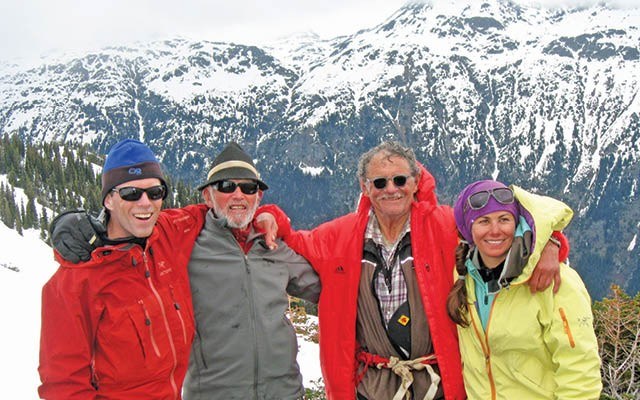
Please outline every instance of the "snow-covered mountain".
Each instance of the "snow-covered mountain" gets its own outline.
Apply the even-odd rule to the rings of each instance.
[[[0,130],[5,133],[17,132],[28,141],[59,141],[88,143],[101,153],[124,136],[141,138],[153,147],[169,170],[195,183],[202,179],[210,161],[228,140],[239,141],[253,154],[271,188],[267,200],[281,204],[298,227],[310,226],[351,209],[358,189],[355,177],[356,156],[384,139],[396,139],[413,146],[421,160],[436,177],[441,201],[450,203],[465,184],[477,178],[492,177],[556,196],[568,202],[577,212],[568,233],[573,244],[572,263],[583,275],[593,296],[600,299],[613,281],[634,292],[640,289],[640,248],[636,243],[640,229],[639,184],[640,159],[640,9],[613,9],[603,5],[574,9],[546,9],[521,6],[505,0],[411,3],[377,26],[330,40],[322,40],[311,34],[297,35],[268,47],[176,39],[101,50],[79,57],[58,57],[31,69],[0,68]]]

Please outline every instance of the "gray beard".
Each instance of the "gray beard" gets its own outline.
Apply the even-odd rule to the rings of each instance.
[[[219,218],[224,218],[228,227],[235,229],[245,229],[251,222],[259,205],[259,201],[255,203],[252,209],[248,209],[245,217],[240,220],[234,219],[229,218],[226,210],[221,209],[215,200],[215,198],[212,198],[213,202],[215,215]]]

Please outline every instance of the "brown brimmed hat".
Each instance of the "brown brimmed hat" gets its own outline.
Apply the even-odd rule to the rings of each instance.
[[[197,190],[201,190],[210,185],[219,181],[231,179],[249,179],[257,182],[261,190],[267,190],[268,186],[260,179],[260,175],[257,170],[250,156],[235,142],[230,142],[215,159],[211,168],[207,176],[207,181],[199,186]]]

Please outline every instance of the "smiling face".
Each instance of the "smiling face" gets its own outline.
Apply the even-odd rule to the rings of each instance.
[[[104,204],[109,211],[109,221],[107,227],[108,239],[119,239],[133,236],[140,238],[145,238],[150,236],[157,220],[162,206],[162,199],[154,200],[149,199],[147,193],[143,193],[139,200],[133,201],[127,201],[122,199],[117,191],[112,191],[105,197]],[[117,189],[124,187],[135,187],[145,189],[162,184],[160,180],[155,177],[124,182],[113,189]]]
[[[513,242],[516,225],[514,216],[510,212],[502,211],[496,211],[477,218],[472,224],[471,231],[473,241],[477,247],[479,252],[486,267],[493,268],[499,265],[505,258]]]
[[[240,187],[236,187],[235,191],[231,193],[223,193],[216,189],[214,185],[209,185],[201,191],[207,205],[214,210],[215,215],[219,218],[226,218],[228,227],[239,229],[245,229],[253,219],[255,213],[262,197],[262,191],[260,190],[253,194],[243,194]],[[255,181],[244,179],[231,179],[229,180],[236,183],[247,182],[253,182]]]
[[[404,158],[397,156],[390,156],[382,152],[374,156],[369,163],[366,169],[366,174],[367,180],[359,182],[363,193],[371,199],[372,207],[378,219],[382,224],[386,221],[397,221],[408,218],[410,212],[412,203],[417,189],[416,179],[411,176],[411,170],[408,161]],[[398,175],[409,176],[404,185],[400,187],[396,186],[391,178]],[[387,183],[385,187],[377,190],[372,181],[377,178],[387,178]]]

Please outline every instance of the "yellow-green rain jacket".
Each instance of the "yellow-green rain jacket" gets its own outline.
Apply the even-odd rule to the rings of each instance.
[[[528,285],[524,285],[538,261],[543,248],[554,230],[560,231],[570,223],[573,212],[566,204],[550,198],[531,194],[516,186],[512,186],[517,199],[524,208],[530,212],[535,222],[535,244],[534,249],[521,275],[514,279],[509,287],[501,289],[495,297],[485,333],[476,310],[474,280],[466,278],[470,327],[458,327],[460,348],[462,356],[465,387],[469,400],[523,399],[574,399],[579,400],[598,399],[602,387],[597,342],[593,327],[591,300],[581,279],[575,270],[562,263],[560,267],[562,281],[558,293],[554,295],[551,287],[532,296]]]

